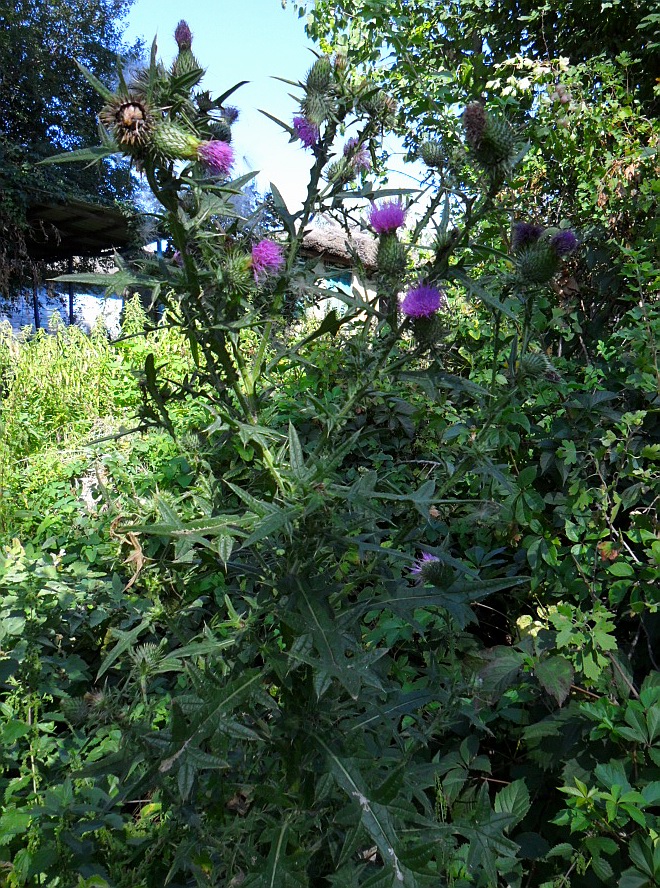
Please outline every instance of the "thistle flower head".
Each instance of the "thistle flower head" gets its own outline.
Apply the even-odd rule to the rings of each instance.
[[[279,272],[284,266],[285,262],[282,246],[274,242],[264,238],[252,247],[252,267],[255,281],[259,281],[263,277],[269,274]]]
[[[550,245],[555,252],[560,256],[566,256],[575,251],[578,245],[578,240],[574,232],[569,229],[565,229],[558,232],[551,237],[550,241]]]
[[[544,230],[542,226],[536,224],[525,222],[518,222],[513,225],[512,232],[512,250],[516,252],[525,247],[537,242],[541,236]]]
[[[222,115],[226,121],[230,124],[235,123],[238,119],[240,113],[238,108],[234,106],[228,106],[222,109]]]
[[[369,217],[370,224],[378,234],[384,234],[393,233],[405,223],[406,210],[400,201],[384,201],[378,206],[372,204]]]
[[[402,302],[401,307],[404,314],[412,318],[425,318],[430,317],[437,312],[446,301],[446,296],[444,292],[429,284],[422,284],[409,290]]]
[[[423,578],[423,571],[425,566],[430,563],[438,563],[439,559],[435,556],[428,553],[424,552],[419,560],[417,560],[410,571],[416,578],[418,582],[422,582]]]
[[[320,135],[320,131],[319,126],[304,116],[300,115],[293,118],[293,128],[295,136],[302,142],[305,148],[312,148],[318,142]]]
[[[118,97],[104,106],[99,115],[102,125],[112,133],[118,145],[126,149],[141,145],[147,142],[154,124],[153,117],[146,103],[134,97],[130,96],[125,98]]]
[[[192,33],[187,23],[183,20],[181,20],[176,27],[174,34],[175,40],[180,50],[190,50],[192,42]]]
[[[486,112],[484,106],[479,102],[471,102],[465,109],[463,116],[463,124],[466,141],[470,147],[474,148],[478,146],[485,132],[487,120]]]
[[[197,154],[198,160],[205,164],[213,174],[218,174],[227,175],[232,167],[234,159],[234,155],[233,150],[227,142],[219,140],[201,142],[197,149]]]
[[[358,137],[353,137],[346,142],[343,152],[345,157],[349,159],[351,167],[354,172],[368,172],[372,166],[368,150],[364,144],[360,145]]]

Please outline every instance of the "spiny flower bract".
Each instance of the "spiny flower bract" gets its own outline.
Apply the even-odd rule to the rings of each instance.
[[[426,564],[431,563],[439,562],[440,559],[429,553],[424,552],[419,560],[417,560],[411,569],[410,573],[414,575],[421,581],[422,570]]]

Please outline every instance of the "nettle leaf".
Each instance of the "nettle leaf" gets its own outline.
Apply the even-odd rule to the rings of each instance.
[[[561,655],[554,655],[541,660],[535,666],[535,674],[539,682],[546,692],[555,698],[560,707],[564,702],[570,691],[574,678],[574,669],[570,662]]]
[[[531,803],[528,789],[523,779],[519,779],[511,783],[496,794],[494,805],[494,810],[499,813],[504,813],[513,815],[514,819],[510,826],[505,829],[505,831],[521,822],[529,810]]]
[[[484,691],[498,697],[514,684],[527,658],[525,654],[512,648],[504,646],[498,646],[487,653],[489,661],[481,670],[479,674]]]

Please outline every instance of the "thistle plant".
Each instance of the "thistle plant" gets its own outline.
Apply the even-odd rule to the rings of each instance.
[[[112,285],[147,288],[189,341],[195,369],[179,386],[161,376],[151,355],[144,364],[142,423],[178,432],[171,411],[176,402],[203,404],[208,422],[198,433],[205,494],[195,499],[192,517],[159,500],[150,519],[125,527],[154,543],[154,563],[166,563],[187,619],[197,620],[207,634],[167,689],[171,705],[166,726],[149,713],[126,724],[123,748],[105,765],[114,778],[112,805],[134,798],[156,799],[162,813],[162,844],[170,849],[168,881],[181,869],[201,884],[400,884],[412,888],[443,877],[447,859],[457,866],[472,826],[443,824],[433,813],[440,736],[459,720],[469,679],[446,652],[463,642],[475,601],[526,581],[513,569],[471,567],[438,545],[415,563],[434,500],[445,504],[479,462],[489,429],[512,395],[477,386],[479,421],[463,459],[411,491],[370,469],[360,448],[369,446],[369,424],[359,420],[376,403],[405,402],[411,447],[424,424],[411,379],[431,398],[448,385],[465,394],[444,367],[449,301],[458,290],[493,313],[493,366],[500,364],[501,333],[518,342],[523,333],[514,297],[485,288],[471,272],[480,224],[498,211],[493,197],[515,165],[516,140],[507,122],[478,105],[468,105],[464,118],[466,146],[484,178],[481,194],[466,194],[446,174],[440,142],[428,141],[422,152],[430,174],[418,190],[379,193],[372,169],[382,133],[397,111],[389,98],[349,72],[344,56],[316,58],[300,88],[300,109],[291,123],[277,122],[314,160],[304,206],[292,213],[273,185],[272,200],[280,228],[255,236],[233,201],[250,177],[233,180],[231,89],[215,100],[198,88],[204,73],[192,54],[193,36],[184,21],[174,33],[179,53],[170,68],[159,62],[153,49],[149,67],[111,92],[89,77],[104,98],[102,148],[54,158],[59,161],[125,154],[146,178],[161,207],[159,224],[171,243],[170,260],[122,262]],[[377,237],[376,293],[344,295],[347,313],[330,312],[316,328],[296,338],[282,322],[288,298],[318,292],[314,260],[306,262],[300,250],[313,215],[333,213],[349,234],[360,225]],[[568,232],[516,228],[510,277],[540,283],[542,261],[555,269],[574,246]],[[138,691],[144,704],[165,648],[142,645]],[[339,382],[311,359],[309,348],[329,337]],[[394,645],[374,637],[374,625],[391,613],[401,622]],[[513,868],[517,846],[509,838],[497,846]],[[286,401],[290,377],[310,381]]]

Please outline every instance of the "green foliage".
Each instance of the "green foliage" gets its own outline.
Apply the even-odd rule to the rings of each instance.
[[[516,150],[496,176],[467,150],[480,142],[474,132],[448,167],[434,167],[420,192],[408,195],[409,229],[399,243],[406,262],[375,273],[375,292],[340,294],[347,311],[287,324],[287,307],[324,294],[299,250],[312,214],[333,209],[346,221],[355,218],[348,202],[379,197],[374,182],[327,178],[341,127],[353,124],[375,153],[393,108],[337,60],[321,59],[300,86],[302,111],[314,106],[320,119],[307,201],[294,213],[272,192],[281,227],[267,250],[279,258],[265,273],[256,266],[253,237],[237,217],[233,195],[245,185],[191,157],[168,157],[146,137],[122,144],[140,162],[161,206],[159,222],[178,254],[119,265],[121,283],[148,291],[164,309],[163,321],[151,330],[136,299],[127,308],[122,337],[116,344],[63,331],[3,346],[6,506],[24,543],[7,526],[0,570],[1,862],[9,886],[330,886],[537,886],[652,885],[657,880],[659,723],[657,668],[657,307],[649,288],[655,273],[640,245],[618,245],[631,290],[620,293],[619,322],[598,334],[550,288],[523,274],[507,243],[511,209],[524,218],[520,181],[539,159]],[[155,51],[137,99],[160,97],[158,124],[176,125],[178,151],[203,142],[224,100],[193,92],[201,73],[159,64]],[[399,312],[397,294],[420,281],[443,288],[450,307],[419,324]],[[104,440],[68,457],[51,445],[80,444],[104,417]],[[132,410],[141,430],[131,438],[115,437]],[[108,104],[127,97],[100,87]],[[75,402],[55,384],[67,377]]]

